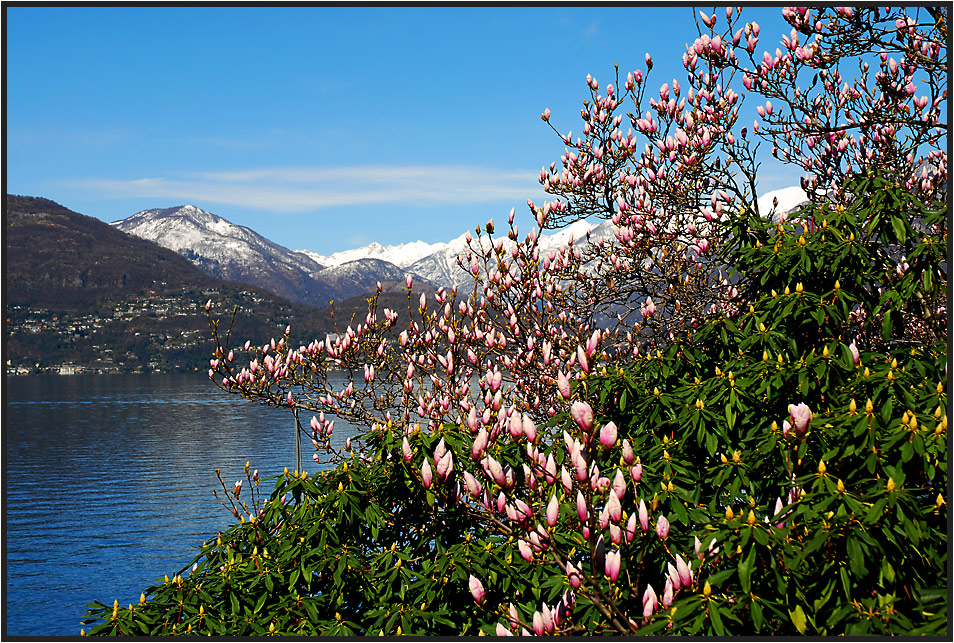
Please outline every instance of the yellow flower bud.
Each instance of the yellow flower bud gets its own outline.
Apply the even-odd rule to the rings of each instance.
[[[763,350],[763,352],[762,361],[764,362],[768,361],[769,357],[767,350]]]
[[[909,422],[909,426],[912,431],[913,431],[917,430],[918,424],[917,418],[914,416],[912,416]]]
[[[746,521],[749,526],[753,526],[757,522],[757,518],[752,510],[751,509],[748,513]]]
[[[734,513],[731,507],[732,506],[728,506],[725,512],[725,516],[726,520],[732,520],[734,517]]]
[[[788,286],[786,286],[786,287],[783,294],[788,295],[790,294],[790,290]]]
[[[802,282],[798,282],[796,285],[796,292],[798,293],[802,293],[804,289],[803,286]]]
[[[826,345],[823,349],[823,353],[822,354],[823,358],[828,358],[829,356],[829,350],[827,346]]]
[[[941,494],[938,494],[935,504],[939,509],[943,504],[947,504],[946,503],[944,499]]]
[[[872,414],[873,412],[873,404],[871,399],[870,398],[866,401],[865,410],[866,414]]]
[[[668,492],[673,492],[674,490],[674,486],[672,482],[670,481],[667,488]]]
[[[827,469],[824,460],[820,460],[819,464],[817,469],[819,474],[825,474]]]
[[[771,291],[771,296],[774,298],[778,296],[778,294],[773,288]]]
[[[895,491],[896,487],[895,483],[892,477],[889,477],[886,486],[888,492],[890,493]]]
[[[865,367],[863,374],[863,377],[866,379],[870,377],[870,371],[868,367]]]
[[[849,405],[849,412],[852,414],[856,413],[857,409],[857,405],[855,400],[852,398]]]
[[[763,333],[766,331],[766,327],[765,327],[764,323],[760,322],[759,325],[759,331]]]
[[[936,410],[933,415],[935,419],[939,419],[941,416],[943,412],[942,406],[938,406]]]
[[[944,389],[943,384],[939,382],[936,389],[937,394],[940,395],[944,393]]]
[[[836,280],[836,282],[834,286],[834,290],[840,290],[841,286],[840,285],[840,281]]]
[[[344,489],[343,484],[342,482],[339,482],[338,487],[337,489],[338,493],[343,493]]]
[[[146,600],[145,594],[143,593],[141,593],[139,604],[145,604]]]
[[[784,363],[784,359],[781,353],[778,356],[777,361],[779,365],[783,365]]]
[[[275,626],[274,622],[271,622],[269,626],[269,631],[270,633],[274,633],[276,629]]]
[[[732,455],[732,459],[735,464],[739,463],[741,459],[740,452],[737,450],[735,450]]]
[[[655,397],[659,397],[660,393],[658,387],[654,387],[653,394]]]
[[[723,464],[727,464],[728,461],[724,453],[722,454],[720,454],[721,461]]]
[[[706,581],[704,585],[703,592],[703,593],[706,598],[710,597],[712,592],[711,587],[709,581]]]
[[[844,493],[845,489],[844,482],[840,479],[838,479],[837,484],[837,489],[838,493]]]

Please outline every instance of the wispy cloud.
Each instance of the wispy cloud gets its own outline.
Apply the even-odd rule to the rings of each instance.
[[[503,200],[523,200],[536,191],[537,172],[522,170],[513,171],[465,166],[357,166],[338,168],[300,167],[256,168],[241,170],[194,173],[176,177],[155,177],[126,180],[106,179],[82,179],[69,181],[67,186],[88,190],[108,198],[159,198],[185,202],[196,201],[243,206],[281,212],[311,211],[323,208],[357,205],[396,203],[423,206],[484,203]]]

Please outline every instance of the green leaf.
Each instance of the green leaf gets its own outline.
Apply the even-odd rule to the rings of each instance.
[[[751,575],[755,561],[756,548],[754,546],[750,548],[749,553],[745,560],[739,563],[738,572],[740,581],[743,591],[748,595],[751,591]]]
[[[789,614],[793,623],[800,634],[806,634],[807,618],[800,604],[793,610],[789,610]]]
[[[864,576],[866,572],[864,556],[860,543],[855,537],[849,536],[847,540],[847,550],[849,558],[849,563],[852,571],[857,577]]]
[[[761,629],[764,623],[762,608],[757,600],[753,600],[751,603],[750,611],[753,623],[757,630]]]
[[[906,243],[906,222],[902,217],[891,216],[891,223],[896,237],[899,243]]]
[[[721,613],[715,601],[711,601],[709,604],[709,614],[715,633],[719,636],[725,636],[725,630],[721,618]]]

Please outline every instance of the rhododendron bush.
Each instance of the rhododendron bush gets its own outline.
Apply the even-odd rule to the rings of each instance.
[[[831,7],[782,11],[792,28],[774,52],[761,50],[758,24],[744,21],[738,8],[698,14],[699,37],[682,58],[688,77],[649,90],[651,64],[606,87],[589,77],[582,135],[561,134],[566,153],[540,179],[556,200],[529,206],[539,226],[521,237],[511,217],[502,237],[492,221],[477,229],[461,262],[474,286],[419,296],[408,277],[408,311],[380,310],[372,295],[367,314],[325,341],[293,342],[291,328],[268,342],[239,344],[210,317],[216,349],[208,375],[222,388],[255,402],[289,407],[328,471],[286,471],[266,500],[256,474],[223,494],[240,523],[206,544],[188,573],[148,589],[138,606],[93,606],[94,633],[365,634],[848,634],[941,633],[947,629],[947,304],[946,111],[947,10]],[[787,215],[757,210],[757,140],[780,159],[800,166],[813,202]],[[540,252],[538,232],[592,215],[613,221],[613,239],[576,239],[559,250]],[[336,420],[362,428],[361,437],[339,452],[330,443]],[[737,122],[742,99],[757,100],[760,119],[750,130]],[[331,375],[348,375],[342,388]]]

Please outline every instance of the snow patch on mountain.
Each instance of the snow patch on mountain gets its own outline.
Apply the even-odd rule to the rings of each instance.
[[[791,186],[781,189],[768,192],[757,198],[757,203],[759,211],[763,216],[772,216],[773,220],[777,220],[778,216],[790,212],[809,201],[808,196],[800,186]],[[777,201],[777,205],[772,205]]]
[[[247,227],[234,224],[221,217],[191,205],[186,205],[172,208],[144,210],[122,220],[110,224],[127,233],[154,241],[160,245],[187,256],[195,262],[196,257],[220,264],[225,272],[245,268],[250,269],[277,262],[291,269],[313,272],[323,267],[314,260],[276,244]]]
[[[385,246],[375,242],[363,247],[349,250],[341,251],[328,256],[323,256],[308,250],[297,250],[301,253],[324,266],[331,267],[362,259],[378,259],[403,268],[408,266],[422,258],[446,248],[447,243],[437,243],[431,244],[421,241],[416,241],[392,246]]]

